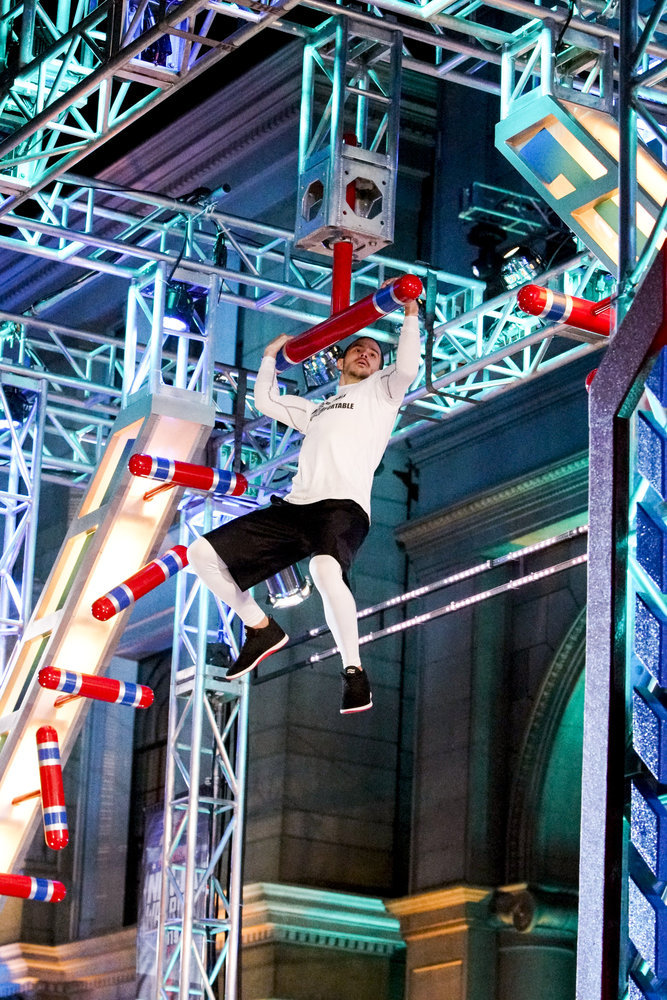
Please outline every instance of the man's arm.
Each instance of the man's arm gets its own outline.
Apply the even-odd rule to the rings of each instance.
[[[401,400],[418,374],[421,358],[421,351],[420,332],[418,318],[418,303],[412,299],[404,305],[405,316],[398,342],[395,363],[382,378],[385,389],[390,399],[397,402]]]
[[[287,341],[291,339],[289,335],[281,334],[266,346],[255,384],[254,396],[255,404],[261,413],[294,428],[304,434],[315,406],[313,402],[294,395],[281,395],[276,378],[275,364],[277,354]]]

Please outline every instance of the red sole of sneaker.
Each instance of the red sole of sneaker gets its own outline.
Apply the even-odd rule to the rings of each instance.
[[[362,706],[348,709],[340,709],[340,714],[352,714],[362,712],[371,709],[373,705],[372,699],[369,703]]]
[[[289,636],[286,634],[279,642],[265,652],[244,670],[231,674],[228,672],[224,679],[232,681],[247,674],[257,667],[261,662],[284,646],[289,641]]]

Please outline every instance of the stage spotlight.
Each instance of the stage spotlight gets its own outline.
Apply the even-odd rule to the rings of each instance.
[[[490,224],[478,223],[471,228],[467,236],[468,243],[478,248],[478,256],[471,266],[473,275],[480,280],[487,281],[497,276],[500,268],[500,260],[498,252],[498,247],[506,237],[502,229]]]
[[[179,282],[171,282],[167,288],[164,315],[164,329],[176,333],[190,331],[193,320],[194,300],[186,285]]]
[[[526,245],[515,244],[503,252],[500,272],[501,278],[506,289],[511,291],[526,283],[534,281],[536,277],[544,271],[545,265],[543,258],[534,250]]]
[[[18,429],[24,425],[32,409],[37,393],[10,385],[3,384],[3,390],[8,412],[3,412],[0,406],[0,429],[7,429],[11,424]]]
[[[37,394],[26,386],[26,378],[2,373],[0,377],[0,382],[4,396],[6,408],[0,407],[0,429],[6,429],[11,425],[18,429],[24,425],[32,410]],[[0,338],[0,355],[4,361],[30,370],[32,362],[30,355],[22,349],[19,335],[15,334]]]
[[[292,607],[302,602],[310,595],[312,588],[311,581],[302,572],[298,565],[294,565],[267,579],[268,600],[272,607],[278,609]]]
[[[329,384],[338,378],[339,372],[336,363],[343,353],[339,345],[335,344],[303,361],[302,367],[306,384],[308,390]]]

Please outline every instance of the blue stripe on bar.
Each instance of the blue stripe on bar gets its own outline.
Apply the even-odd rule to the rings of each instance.
[[[80,685],[80,677],[76,673],[69,671],[62,671],[58,687],[58,689],[67,693],[77,693]]]
[[[566,309],[566,303],[561,304],[554,302],[548,312],[542,314],[542,318],[556,320],[561,318],[564,316]]]
[[[61,808],[56,810],[55,808],[53,809],[44,810],[43,816],[45,826],[51,827],[56,825],[67,829],[67,814],[66,810]]]
[[[182,567],[181,563],[172,552],[169,551],[162,556],[157,561],[163,566],[169,577],[180,571]]]
[[[119,585],[108,593],[109,598],[116,601],[119,606],[119,610],[122,610],[130,606],[132,600],[126,589],[123,585]]]
[[[155,457],[155,466],[152,475],[154,479],[166,480],[168,479],[171,471],[172,464],[171,460],[159,457]]]
[[[213,496],[223,496],[230,492],[230,487],[232,487],[232,481],[234,481],[234,486],[236,477],[235,474],[225,470],[217,470],[217,481],[212,491]]]
[[[121,682],[121,688],[116,703],[124,705],[134,705],[136,701],[140,698],[140,693],[138,685],[131,682]]]
[[[401,304],[397,298],[393,295],[393,285],[388,285],[378,290],[373,297],[373,304],[378,311],[384,314],[392,311],[397,308]]]
[[[52,884],[49,879],[39,878],[31,877],[32,884],[29,898],[44,901],[49,900],[52,893]]]

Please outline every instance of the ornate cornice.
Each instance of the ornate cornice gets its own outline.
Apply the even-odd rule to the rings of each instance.
[[[0,981],[0,991],[3,983],[19,985],[24,993],[39,992],[40,996],[75,996],[79,994],[93,996],[103,987],[116,986],[134,981],[136,974],[136,928],[131,927],[110,935],[54,946],[20,942],[0,946],[0,967],[3,977]]]
[[[273,943],[283,943],[385,956],[390,956],[405,946],[400,935],[398,920],[389,913],[380,899],[343,893],[272,883],[259,883],[245,887],[242,929],[242,945],[248,947]]]
[[[475,539],[475,548],[506,542],[536,530],[556,521],[586,511],[588,491],[588,453],[583,452],[545,468],[536,473],[520,477],[498,488],[483,492],[469,500],[399,526],[395,532],[395,537],[412,558],[427,557],[439,548],[440,566],[447,548],[453,549],[457,541]]]
[[[402,933],[409,946],[419,941],[466,934],[474,923],[488,924],[494,889],[460,884],[441,889],[431,890],[388,902],[386,907],[400,919]]]
[[[552,946],[560,940],[564,947],[571,948],[576,932],[577,901],[574,894],[538,885],[523,884],[487,888],[465,885],[457,885],[414,895],[387,903],[387,908],[401,919],[401,927],[409,947],[422,942],[467,934],[472,926],[485,926],[495,930],[509,925],[525,933],[531,932],[536,941],[548,935]]]
[[[387,908],[391,913],[401,916],[433,912],[431,911],[464,906],[471,903],[476,904],[489,900],[492,892],[488,887],[479,887],[464,885],[456,885],[450,887],[423,892],[387,902]]]

